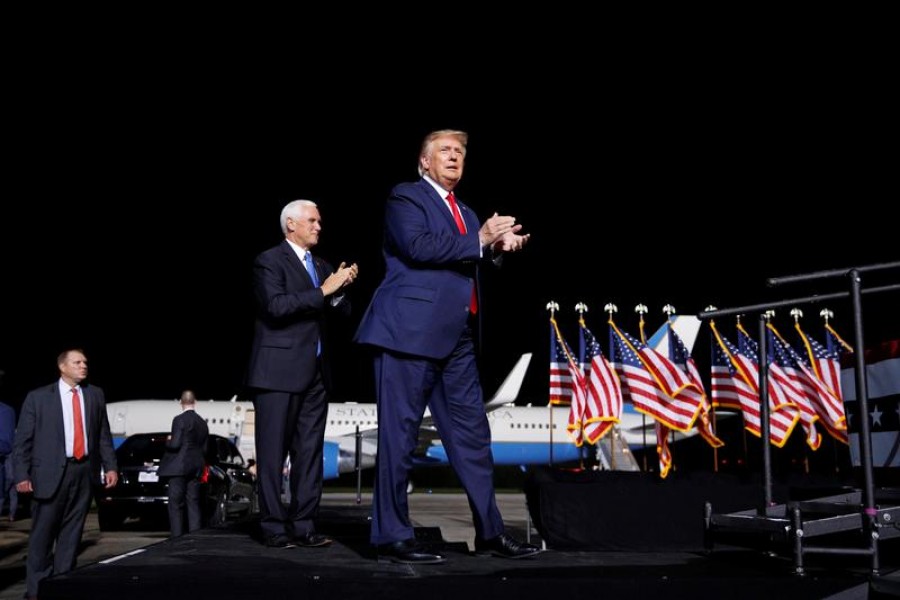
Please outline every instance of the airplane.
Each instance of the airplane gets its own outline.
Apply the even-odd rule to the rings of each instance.
[[[375,403],[330,403],[328,407],[323,458],[325,479],[331,479],[356,470],[357,432],[360,438],[359,468],[370,468],[374,466],[377,449],[377,411]],[[107,413],[115,447],[119,446],[126,437],[138,433],[169,431],[174,417],[182,412],[179,400],[138,399],[107,403]],[[255,458],[255,410],[251,401],[239,400],[234,396],[229,401],[197,400],[195,411],[207,420],[209,432],[234,439],[245,459]],[[522,355],[492,398],[486,405],[486,410],[513,403],[516,399],[532,356],[527,353]],[[423,427],[430,427],[433,421],[427,410],[423,420]]]
[[[515,406],[515,402],[532,357],[532,353],[524,353],[519,359],[493,396],[485,405],[492,435],[492,451],[495,465],[551,464],[576,461],[585,457],[588,447],[580,448],[573,443],[566,430],[569,408],[562,406]],[[376,403],[329,403],[327,414],[323,461],[325,479],[331,479],[356,471],[358,458],[360,468],[372,468],[376,462],[378,421]],[[119,445],[127,436],[137,433],[169,431],[173,418],[182,412],[177,400],[130,400],[107,403],[107,411],[115,446]],[[207,420],[209,431],[235,440],[245,458],[255,458],[255,413],[252,402],[238,399],[235,395],[230,401],[198,400],[195,410]],[[624,452],[657,443],[654,421],[635,411],[631,403],[626,403],[616,429],[616,439]],[[421,428],[420,443],[413,462],[417,465],[449,464],[430,414],[426,411]],[[690,349],[694,345],[700,322],[694,316],[680,316],[672,318],[672,325]],[[663,325],[647,343],[658,349],[664,347],[668,328]],[[675,441],[695,435],[695,429],[688,432],[675,432]]]

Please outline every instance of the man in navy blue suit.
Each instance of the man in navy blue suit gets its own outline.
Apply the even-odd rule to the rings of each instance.
[[[498,261],[503,253],[521,250],[528,240],[513,217],[495,214],[481,225],[474,212],[456,199],[453,193],[463,173],[468,135],[463,131],[443,130],[426,135],[419,157],[420,181],[396,185],[387,201],[383,252],[386,262],[386,274],[359,326],[355,341],[375,347],[375,373],[379,430],[371,539],[381,556],[397,562],[427,564],[444,562],[444,557],[418,544],[409,518],[407,494],[408,475],[425,407],[429,407],[451,463],[468,496],[476,532],[475,553],[517,558],[534,556],[540,549],[507,536],[495,499],[490,434],[477,367],[472,330],[478,315],[478,265],[484,259]]]
[[[257,306],[254,335],[246,383],[252,390],[255,410],[257,471],[260,501],[260,521],[264,545],[276,548],[325,546],[332,540],[316,532],[313,520],[319,507],[323,477],[323,450],[327,411],[326,389],[329,384],[326,316],[335,313],[349,315],[350,303],[343,292],[358,276],[358,266],[341,263],[337,270],[320,258],[312,255],[311,250],[317,243],[322,226],[317,205],[309,200],[296,200],[283,207],[280,222],[285,238],[280,244],[260,254],[253,264],[253,283]],[[285,508],[281,501],[282,473],[286,456],[290,457],[290,506]]]

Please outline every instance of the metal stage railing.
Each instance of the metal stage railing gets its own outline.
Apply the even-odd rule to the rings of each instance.
[[[733,315],[759,314],[759,379],[763,477],[763,504],[753,511],[723,515],[713,514],[711,507],[707,506],[707,528],[714,526],[733,531],[787,532],[794,538],[795,570],[803,574],[803,553],[870,555],[872,559],[872,573],[877,574],[880,567],[878,550],[879,528],[879,510],[876,505],[872,458],[870,424],[867,418],[860,418],[860,455],[864,481],[862,496],[845,495],[821,500],[815,503],[800,503],[789,510],[776,510],[772,495],[772,474],[771,451],[769,440],[768,368],[766,335],[767,311],[781,307],[851,297],[855,351],[855,383],[860,415],[868,415],[868,400],[865,374],[862,295],[900,290],[900,283],[863,289],[861,273],[900,268],[900,262],[886,263],[773,278],[768,279],[768,285],[773,286],[847,276],[849,280],[849,291],[802,297],[732,308],[703,311],[698,316],[701,320]],[[869,546],[864,548],[811,547],[803,543],[803,536],[858,529],[861,524],[869,534]],[[829,514],[828,524],[820,527],[810,524],[805,529],[801,513],[804,507]],[[887,509],[882,516],[887,523],[900,517],[900,505],[894,509]],[[853,510],[862,503],[861,515]]]

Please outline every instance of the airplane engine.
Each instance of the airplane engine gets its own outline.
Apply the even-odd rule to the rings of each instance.
[[[331,479],[339,477],[342,474],[355,472],[356,468],[355,452],[342,449],[339,443],[327,440],[324,442],[323,457],[323,471],[325,479]],[[365,469],[374,467],[375,461],[375,456],[364,453],[361,458],[360,468]]]
[[[341,454],[340,445],[336,443],[325,441],[323,451],[323,474],[324,480],[338,478],[341,473]]]

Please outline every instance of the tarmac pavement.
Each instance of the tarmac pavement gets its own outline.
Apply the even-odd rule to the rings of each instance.
[[[434,493],[424,490],[409,494],[410,515],[415,526],[440,527],[442,538],[449,542],[465,542],[473,550],[475,533],[466,496],[462,493]],[[78,567],[106,560],[165,540],[169,537],[165,522],[148,528],[142,521],[127,521],[121,531],[101,532],[98,525],[96,511],[92,510],[88,515],[82,540],[82,549],[78,557]],[[0,523],[0,600],[20,600],[24,595],[25,562],[28,534],[31,524],[31,519],[21,519],[11,522],[4,517]],[[509,533],[521,540],[529,539],[530,523],[524,493],[497,493],[497,501]],[[351,506],[357,504],[357,494],[342,492],[325,492],[322,501],[322,506]],[[361,495],[360,505],[371,506],[371,493]],[[531,543],[542,543],[533,530],[530,537]]]

